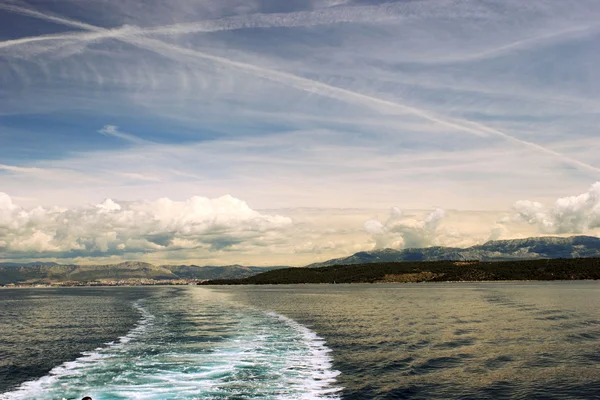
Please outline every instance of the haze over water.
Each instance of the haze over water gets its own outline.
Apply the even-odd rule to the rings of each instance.
[[[320,285],[245,287],[54,289],[0,290],[0,326],[2,333],[0,352],[0,399],[35,399],[74,398],[91,395],[96,399],[300,398],[504,399],[592,399],[600,393],[599,361],[600,317],[600,291],[596,282],[563,282],[555,283],[352,285]]]

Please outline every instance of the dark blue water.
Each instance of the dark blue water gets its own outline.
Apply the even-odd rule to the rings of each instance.
[[[315,285],[212,288],[196,287],[0,290],[0,399],[32,399],[80,398],[90,394],[96,399],[298,399],[302,398],[393,399],[600,399],[600,284],[593,282],[565,282],[557,283],[346,285]]]

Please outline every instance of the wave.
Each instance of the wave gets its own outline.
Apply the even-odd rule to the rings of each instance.
[[[337,372],[332,367],[331,351],[315,332],[285,316],[232,305],[214,304],[175,310],[164,298],[162,303],[135,304],[141,315],[135,327],[126,335],[73,361],[57,366],[45,377],[22,384],[17,390],[0,395],[0,399],[10,400],[35,398],[40,400],[62,398],[79,399],[89,394],[95,400],[116,399],[145,399],[190,398],[227,399],[232,397],[278,399],[338,399],[341,388],[335,386]]]
[[[307,358],[309,365],[310,375],[298,384],[307,391],[307,398],[322,398],[341,391],[342,388],[334,386],[336,379],[340,372],[332,369],[332,358],[330,355],[331,351],[326,345],[325,341],[313,331],[290,318],[284,316],[273,312],[268,312],[267,315],[280,320],[298,332],[302,339],[310,354]]]
[[[82,356],[73,361],[69,361],[53,368],[47,375],[36,380],[25,382],[14,391],[0,394],[0,400],[14,400],[38,398],[48,392],[48,389],[58,384],[60,379],[70,376],[81,375],[80,369],[86,366],[97,362],[107,356],[111,349],[117,349],[121,348],[132,340],[142,335],[152,324],[155,317],[142,307],[139,302],[135,302],[133,306],[140,314],[140,318],[136,324],[126,335],[119,337],[116,341],[105,343],[106,347],[99,347],[92,351],[82,352]]]

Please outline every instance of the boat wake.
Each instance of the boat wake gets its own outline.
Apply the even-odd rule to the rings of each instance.
[[[315,332],[284,316],[220,302],[187,305],[178,308],[166,300],[148,300],[134,305],[141,314],[139,322],[128,334],[75,360],[56,367],[42,378],[22,384],[17,390],[0,395],[0,399],[79,399],[88,394],[95,400],[114,399],[189,399],[193,398],[214,399],[244,398],[289,399],[338,399],[340,388],[335,385],[338,372],[332,369],[330,352],[325,343]]]

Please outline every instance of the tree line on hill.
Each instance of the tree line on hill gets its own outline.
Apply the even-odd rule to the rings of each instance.
[[[201,283],[206,285],[279,284],[326,283],[366,283],[411,282],[472,281],[517,281],[538,280],[542,281],[563,280],[581,280],[600,279],[600,258],[580,258],[578,259],[556,259],[497,261],[442,261],[420,262],[392,262],[346,265],[338,265],[316,268],[288,268],[269,271],[241,279],[219,279]]]

